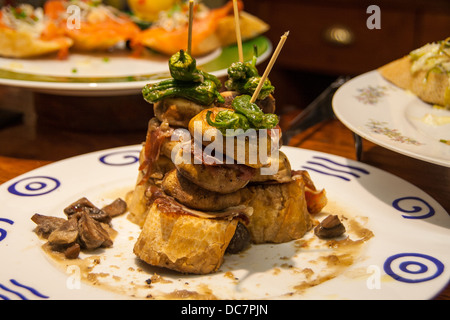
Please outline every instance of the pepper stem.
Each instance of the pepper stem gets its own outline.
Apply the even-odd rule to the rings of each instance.
[[[179,61],[183,62],[183,64],[186,60],[186,56],[185,53],[183,49],[180,49]]]

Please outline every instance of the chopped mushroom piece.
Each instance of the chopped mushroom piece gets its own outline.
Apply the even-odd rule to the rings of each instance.
[[[70,246],[64,251],[64,254],[67,259],[75,259],[78,257],[81,250],[80,245],[77,243],[75,243]]]
[[[55,230],[49,235],[48,240],[51,245],[68,245],[72,244],[77,240],[79,232],[78,227],[78,219],[75,217],[73,215],[70,219],[65,221],[59,228]]]
[[[320,238],[332,238],[340,236],[346,231],[345,227],[339,219],[337,215],[330,215],[324,219],[320,224],[315,227],[314,231],[315,235],[319,237]]]
[[[87,212],[91,217],[100,222],[110,223],[112,217],[102,210],[98,208],[93,204],[87,198],[83,197],[70,205],[64,209],[64,213],[69,217],[74,214],[81,212]]]
[[[94,219],[88,214],[86,212],[82,212],[79,221],[78,219],[79,239],[83,247],[89,249],[95,249],[101,247],[110,247],[113,243],[109,236],[108,232],[103,228],[99,222]]]
[[[105,206],[100,210],[106,213],[111,217],[115,217],[120,215],[126,212],[127,208],[127,206],[126,202],[122,199],[120,198],[115,199],[112,203]]]
[[[93,208],[96,206],[85,197],[83,197],[76,201],[71,204],[63,210],[65,214],[69,217],[73,214],[83,211],[84,208]]]
[[[38,235],[46,239],[47,239],[52,232],[57,229],[67,221],[67,220],[61,218],[42,215],[36,213],[32,216],[31,220],[37,224],[35,231]]]
[[[226,250],[227,253],[234,254],[238,253],[244,250],[249,247],[251,241],[251,237],[249,232],[247,228],[243,224],[239,222],[236,229],[235,233],[230,242]]]
[[[37,224],[35,231],[38,235],[48,240],[50,247],[55,251],[63,252],[66,258],[71,259],[77,258],[82,248],[91,250],[101,247],[109,247],[113,245],[113,241],[111,237],[115,236],[116,231],[111,227],[110,222],[113,216],[116,216],[125,212],[127,208],[126,202],[119,198],[102,209],[98,208],[87,199],[83,197],[70,205],[64,209],[67,219],[36,214],[32,216],[31,220]]]

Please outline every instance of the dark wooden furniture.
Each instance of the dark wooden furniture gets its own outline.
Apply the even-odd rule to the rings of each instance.
[[[440,40],[450,36],[450,2],[444,0],[426,1],[420,0],[410,1],[400,0],[378,1],[354,0],[320,0],[316,1],[304,0],[244,0],[245,10],[259,17],[269,24],[271,28],[266,34],[274,44],[278,43],[281,35],[289,29],[290,33],[270,77],[276,85],[280,111],[291,106],[301,108],[308,104],[333,78],[339,75],[357,75],[377,68],[408,53],[412,50],[429,42]],[[380,9],[380,29],[368,29],[367,21],[371,15],[366,8],[375,3]]]

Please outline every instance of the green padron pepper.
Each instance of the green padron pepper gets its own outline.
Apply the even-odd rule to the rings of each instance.
[[[219,112],[216,116],[214,122],[211,118],[211,111],[207,111],[206,118],[208,124],[215,127],[219,129],[224,136],[227,136],[226,130],[229,129],[238,130],[236,129],[241,129],[245,130],[250,129],[250,124],[248,120],[245,116],[234,111],[230,109],[231,110],[224,110]]]
[[[180,81],[186,81],[201,82],[205,80],[209,80],[214,82],[219,90],[222,85],[219,79],[215,76],[211,74],[205,72],[196,68],[196,60],[188,54],[182,50],[181,50],[170,57],[169,62],[169,70],[172,77],[173,78]]]
[[[232,107],[236,112],[245,116],[251,124],[253,128],[258,128],[262,121],[264,114],[262,110],[254,103],[250,103],[251,97],[248,95],[242,95],[235,98],[232,102]]]
[[[213,75],[209,74],[197,69],[195,59],[181,49],[169,59],[169,68],[172,78],[153,84],[148,84],[142,89],[142,93],[145,100],[150,103],[154,103],[168,97],[178,97],[187,99],[202,105],[209,105],[216,101],[223,103],[224,99],[219,92],[222,84],[218,78]]]
[[[242,95],[235,98],[232,103],[233,110],[225,110],[218,112],[214,120],[211,119],[211,113],[209,110],[206,115],[206,119],[209,124],[219,129],[223,135],[227,135],[226,130],[231,129],[235,130],[242,129],[245,131],[251,128],[258,129],[270,129],[275,127],[279,121],[277,115],[268,113],[266,115],[255,103],[251,103],[251,97],[248,95]]]
[[[195,82],[181,81],[173,79],[167,79],[155,84],[148,84],[144,86],[142,93],[145,100],[150,103],[154,103],[168,97],[178,97],[187,99],[201,105],[207,106],[211,104],[215,101],[224,102],[224,98],[220,94],[215,83],[213,81],[206,79],[202,82]]]
[[[228,75],[230,80],[237,81],[243,80],[244,81],[249,78],[256,76],[259,76],[258,72],[256,68],[253,64],[253,61],[252,63],[246,62],[248,63],[238,62],[233,62],[227,70]]]
[[[169,61],[169,70],[172,77],[177,80],[182,81],[189,81],[200,82],[203,80],[201,76],[198,72],[196,65],[196,60],[182,50],[172,55]]]
[[[261,79],[256,68],[256,53],[251,62],[235,62],[231,64],[227,71],[229,79],[225,83],[225,87],[229,90],[237,91],[243,94],[249,95],[253,95]],[[274,90],[274,88],[271,84],[270,80],[266,78],[257,99],[262,100],[268,97]]]

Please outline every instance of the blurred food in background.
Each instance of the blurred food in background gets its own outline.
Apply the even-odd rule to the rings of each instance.
[[[28,4],[22,4],[16,7],[8,6],[2,7],[0,11],[0,56],[19,58],[28,58],[42,55],[50,53],[58,52],[59,57],[62,58],[66,56],[69,48],[73,43],[71,39],[65,36],[65,34],[56,28],[50,20],[44,14],[42,8],[35,8]]]
[[[73,40],[73,49],[77,50],[86,51],[108,50],[121,43],[134,38],[140,31],[137,25],[132,21],[128,15],[113,7],[102,4],[100,0],[49,0],[44,5],[44,12],[54,24],[56,28],[63,30],[65,34]]]
[[[399,87],[410,91],[424,101],[428,103],[437,105],[450,110],[450,36],[444,40],[429,43],[412,51],[407,55],[399,59],[397,59],[377,69],[382,76]]]
[[[232,0],[228,1],[225,5],[212,9],[199,1],[194,4],[194,12],[192,32],[192,49],[191,54],[194,56],[204,55],[213,51],[220,47],[236,43],[236,35]],[[188,36],[188,23],[189,18],[187,1],[177,1],[167,10],[160,11],[157,18],[149,28],[143,31],[133,40],[132,45],[135,49],[141,46],[147,47],[164,54],[171,55],[183,48],[187,48]],[[238,6],[240,13],[240,19],[242,39],[245,40],[254,37],[263,33],[269,29],[269,25],[256,17],[243,11],[244,6],[242,1],[238,1]]]
[[[146,49],[170,56],[181,49],[186,49],[188,44],[189,15],[188,0],[128,0],[129,10],[123,0],[49,0],[41,3],[42,7],[27,4],[20,8],[15,0],[2,8],[2,16],[0,16],[0,55],[8,57],[30,57],[60,51],[59,58],[66,57],[70,50],[87,52],[131,48],[135,57],[145,56]],[[216,7],[211,7],[198,0],[194,2],[194,10],[192,30],[191,55],[198,56],[208,54],[221,47],[236,44],[236,32],[232,1],[215,3]],[[269,29],[269,25],[255,16],[244,11],[243,1],[238,0],[242,41],[247,40],[262,34]]]
[[[248,13],[242,10],[240,13],[240,22],[241,36],[243,41],[250,39],[264,33],[269,29],[269,25],[260,19],[255,16]],[[231,45],[236,43],[236,32],[234,20],[234,17],[230,16],[226,16],[218,21],[218,24],[216,32],[216,36],[219,38],[222,45],[223,46]]]
[[[129,7],[134,15],[140,19],[149,22],[153,22],[158,19],[160,11],[168,10],[173,7],[176,3],[181,2],[177,0],[128,0]]]

